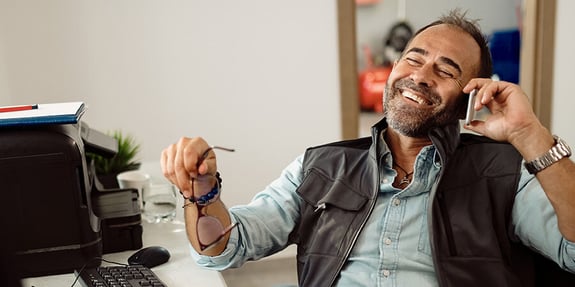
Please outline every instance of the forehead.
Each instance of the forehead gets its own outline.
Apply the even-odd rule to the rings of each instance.
[[[442,24],[430,27],[423,31],[413,38],[411,42],[405,51],[409,51],[412,48],[417,48],[425,50],[428,53],[429,57],[440,58],[440,57],[449,58],[460,66],[463,72],[463,76],[472,77],[478,74],[480,62],[480,48],[471,35],[464,31],[460,28],[449,24]]]

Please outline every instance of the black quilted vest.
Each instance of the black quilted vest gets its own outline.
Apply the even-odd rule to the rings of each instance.
[[[567,286],[559,283],[575,282],[573,274],[561,271],[555,264],[535,254],[518,242],[512,233],[511,213],[520,173],[521,156],[511,145],[493,141],[483,137],[459,133],[457,125],[433,131],[430,136],[440,155],[443,168],[438,181],[431,190],[428,220],[434,265],[440,286],[465,286]],[[385,127],[385,119],[373,128],[373,137],[333,143],[308,149],[304,158],[304,180],[297,191],[302,198],[301,219],[290,235],[290,242],[298,245],[297,265],[300,286],[333,286],[359,234],[373,209],[379,188],[379,178],[377,152],[379,143],[378,136]],[[543,267],[546,272],[539,272]]]

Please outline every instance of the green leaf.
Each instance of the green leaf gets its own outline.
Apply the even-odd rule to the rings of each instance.
[[[117,140],[118,146],[118,150],[117,154],[110,158],[108,158],[92,153],[87,153],[87,157],[93,161],[96,169],[96,174],[116,174],[124,171],[133,170],[139,168],[140,163],[137,157],[140,150],[140,146],[132,135],[123,134],[120,130],[116,130],[110,135]]]

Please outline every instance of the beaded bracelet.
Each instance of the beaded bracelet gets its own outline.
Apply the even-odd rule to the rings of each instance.
[[[214,202],[217,198],[219,194],[220,189],[216,184],[212,189],[210,192],[197,198],[192,197],[188,199],[191,203],[196,203],[197,205],[204,206],[208,205]]]
[[[184,197],[184,200],[188,200],[190,202],[183,205],[183,208],[190,204],[196,204],[200,206],[206,206],[214,202],[218,199],[220,192],[220,191],[222,184],[222,180],[219,172],[216,172],[215,176],[217,180],[215,184],[211,190],[208,193],[201,196],[197,198],[192,197],[188,198]],[[180,190],[180,192],[183,197],[183,194]]]

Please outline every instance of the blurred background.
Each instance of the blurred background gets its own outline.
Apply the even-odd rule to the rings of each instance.
[[[388,1],[384,0],[359,0],[356,9],[356,42],[359,76],[360,107],[362,111],[382,112],[382,100],[381,95],[393,62],[398,59],[411,36],[420,28],[437,19],[438,15],[446,14],[449,8],[459,8],[467,13],[470,18],[479,20],[479,24],[489,41],[494,61],[494,73],[502,80],[519,83],[520,42],[520,28],[523,15],[523,6],[522,1],[514,0],[485,0],[480,3],[470,0],[449,1],[401,0]]]

